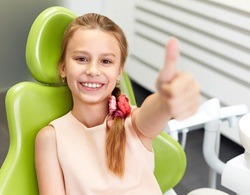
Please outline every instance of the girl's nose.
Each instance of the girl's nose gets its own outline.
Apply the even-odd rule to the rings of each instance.
[[[87,68],[86,73],[85,71],[86,75],[93,76],[100,76],[101,75],[101,71],[99,69],[97,64],[93,63],[92,63],[88,65]]]

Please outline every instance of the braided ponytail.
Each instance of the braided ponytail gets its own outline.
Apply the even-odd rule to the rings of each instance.
[[[124,118],[127,116],[123,117],[122,117],[114,115],[112,123],[110,128],[108,124],[107,128],[106,147],[106,160],[108,169],[116,175],[120,177],[123,177],[125,168],[125,152],[126,136],[124,124]],[[113,91],[112,95],[114,95],[117,99],[121,94],[120,89],[117,86]]]

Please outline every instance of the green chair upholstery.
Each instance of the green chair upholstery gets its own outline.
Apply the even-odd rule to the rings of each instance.
[[[178,142],[174,140],[174,139],[164,132],[163,132],[155,138],[153,142],[153,146],[155,155],[155,168],[154,173],[157,180],[163,193],[164,193],[173,188],[177,185],[182,178],[185,172],[187,163],[185,153],[183,149]]]
[[[70,92],[67,86],[61,83],[59,74],[57,68],[57,62],[59,57],[62,38],[63,34],[69,23],[77,16],[67,9],[60,7],[51,7],[42,12],[37,18],[32,26],[28,37],[26,49],[26,59],[28,68],[36,81],[24,82],[19,83],[10,88],[6,96],[6,109],[10,138],[10,144],[8,153],[4,162],[0,170],[0,195],[34,195],[38,194],[38,189],[36,177],[34,158],[34,143],[36,135],[40,129],[46,125],[52,120],[61,116],[68,112],[72,107],[72,100]],[[185,154],[180,145],[167,134],[163,133],[154,140],[155,162],[155,175],[163,192],[173,188],[180,180],[185,172],[186,164],[186,159]],[[134,95],[128,75],[124,72],[121,82],[122,92],[129,97],[132,104],[136,106]]]

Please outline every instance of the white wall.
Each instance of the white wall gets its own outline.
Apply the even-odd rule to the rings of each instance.
[[[65,6],[74,12],[78,15],[83,15],[85,13],[95,12],[96,13],[102,13],[103,7],[103,0],[64,0],[64,2]]]

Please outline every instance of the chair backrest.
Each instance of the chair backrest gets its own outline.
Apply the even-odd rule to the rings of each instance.
[[[6,109],[10,138],[10,146],[5,160],[0,171],[0,194],[4,195],[17,194],[23,195],[38,194],[36,176],[34,162],[34,142],[37,132],[50,121],[68,112],[72,107],[71,94],[67,86],[60,84],[60,78],[56,66],[60,50],[63,33],[71,20],[76,16],[68,10],[60,7],[54,7],[40,14],[32,26],[27,42],[26,51],[26,56],[27,64],[32,75],[40,83],[34,82],[21,82],[9,89],[6,95]],[[54,30],[56,27],[57,31]]]
[[[10,138],[10,145],[8,153],[4,162],[0,170],[0,194],[3,195],[17,194],[22,195],[37,195],[38,191],[34,160],[34,143],[35,137],[38,131],[52,120],[67,113],[72,107],[72,101],[71,94],[67,86],[61,83],[59,74],[57,68],[57,62],[59,58],[62,38],[67,25],[77,16],[66,8],[58,7],[51,7],[42,12],[37,18],[32,26],[28,37],[26,49],[26,55],[27,65],[32,75],[39,82],[22,82],[15,85],[7,92],[6,99],[6,109]],[[155,162],[155,174],[158,181],[163,192],[175,186],[180,180],[185,172],[186,164],[186,159],[185,154],[180,145],[168,135],[163,133],[154,140]],[[136,105],[134,95],[128,75],[124,72],[121,82],[121,90],[129,97],[131,104]]]

